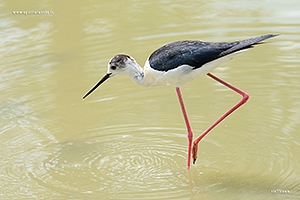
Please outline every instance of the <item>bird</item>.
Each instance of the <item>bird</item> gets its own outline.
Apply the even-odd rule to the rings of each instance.
[[[250,49],[256,45],[262,44],[264,40],[280,35],[278,34],[267,34],[248,39],[230,42],[206,42],[198,40],[189,40],[177,41],[166,44],[153,52],[147,59],[143,68],[137,63],[133,57],[123,54],[119,54],[111,58],[108,63],[108,72],[83,96],[83,100],[89,95],[105,81],[110,78],[119,75],[126,75],[130,77],[134,83],[144,87],[149,87],[169,85],[175,86],[180,105],[183,115],[187,130],[188,143],[187,168],[189,170],[191,163],[190,161],[192,156],[194,165],[197,158],[198,144],[202,138],[224,119],[243,104],[249,99],[249,95],[245,92],[235,87],[212,74],[211,71],[222,64],[230,60],[236,56]],[[207,129],[198,137],[193,142],[193,133],[191,127],[184,104],[180,88],[185,84],[205,75],[209,75],[208,76],[236,92],[243,96],[241,101],[240,101]]]

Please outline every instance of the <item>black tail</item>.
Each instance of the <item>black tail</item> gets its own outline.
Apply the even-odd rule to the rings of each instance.
[[[269,35],[264,35],[253,38],[248,39],[240,41],[234,42],[238,44],[235,45],[231,48],[227,50],[222,52],[220,55],[220,57],[223,56],[239,51],[246,49],[252,48],[253,46],[254,45],[261,44],[261,42],[267,39],[277,36],[281,34],[267,34]]]

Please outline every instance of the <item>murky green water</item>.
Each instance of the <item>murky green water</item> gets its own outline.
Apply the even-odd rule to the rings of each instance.
[[[297,0],[277,1],[157,1],[41,1],[37,2],[13,0],[0,2],[0,73],[0,88],[1,92],[0,107],[0,199],[7,199],[295,199],[300,198],[300,87],[300,11],[300,4]],[[116,77],[108,81],[83,102],[80,98],[105,74],[108,60],[117,53],[130,54],[142,65],[153,50],[169,42],[186,39],[200,39],[206,41],[232,41],[270,33],[278,33],[282,35],[247,52],[213,71],[213,73],[250,94],[250,99],[246,104],[218,126],[200,142],[197,163],[186,172],[187,142],[185,126],[174,87],[143,88],[135,84],[127,77]],[[236,103],[241,97],[208,77],[203,77],[181,87],[194,133],[198,135]],[[52,15],[12,14],[13,11],[53,11]]]

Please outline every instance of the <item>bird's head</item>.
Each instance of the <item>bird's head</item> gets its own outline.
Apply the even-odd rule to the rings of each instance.
[[[82,98],[84,99],[98,87],[105,81],[109,78],[115,76],[125,74],[129,74],[130,70],[130,68],[135,66],[137,64],[135,60],[131,57],[127,55],[121,54],[119,54],[110,59],[110,60],[108,63],[108,70],[104,77]]]
[[[119,54],[110,59],[110,60],[108,63],[108,70],[107,74],[110,74],[110,77],[124,74],[128,74],[128,72],[130,69],[130,67],[136,65],[136,61],[131,57],[127,55],[121,54]]]

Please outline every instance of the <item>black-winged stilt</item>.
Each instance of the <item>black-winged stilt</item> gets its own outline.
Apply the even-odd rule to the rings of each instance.
[[[115,56],[108,62],[108,73],[82,98],[84,99],[106,80],[111,77],[124,74],[128,75],[134,82],[141,86],[148,87],[167,85],[171,85],[175,86],[187,128],[188,134],[188,155],[187,168],[190,168],[190,158],[192,153],[193,163],[195,163],[197,156],[197,150],[199,141],[212,129],[231,113],[247,101],[249,97],[248,94],[235,87],[211,74],[210,71],[217,67],[223,63],[230,60],[237,55],[247,50],[265,40],[272,37],[279,36],[274,34],[270,34],[244,40],[232,42],[222,42],[216,43],[197,41],[189,41],[191,40],[173,42],[165,45],[153,52],[147,60],[143,69],[131,56],[120,54]],[[197,138],[193,141],[193,135],[187,115],[180,90],[180,86],[197,78],[205,74],[224,85],[235,91],[243,96],[242,100],[232,108],[213,124]]]

